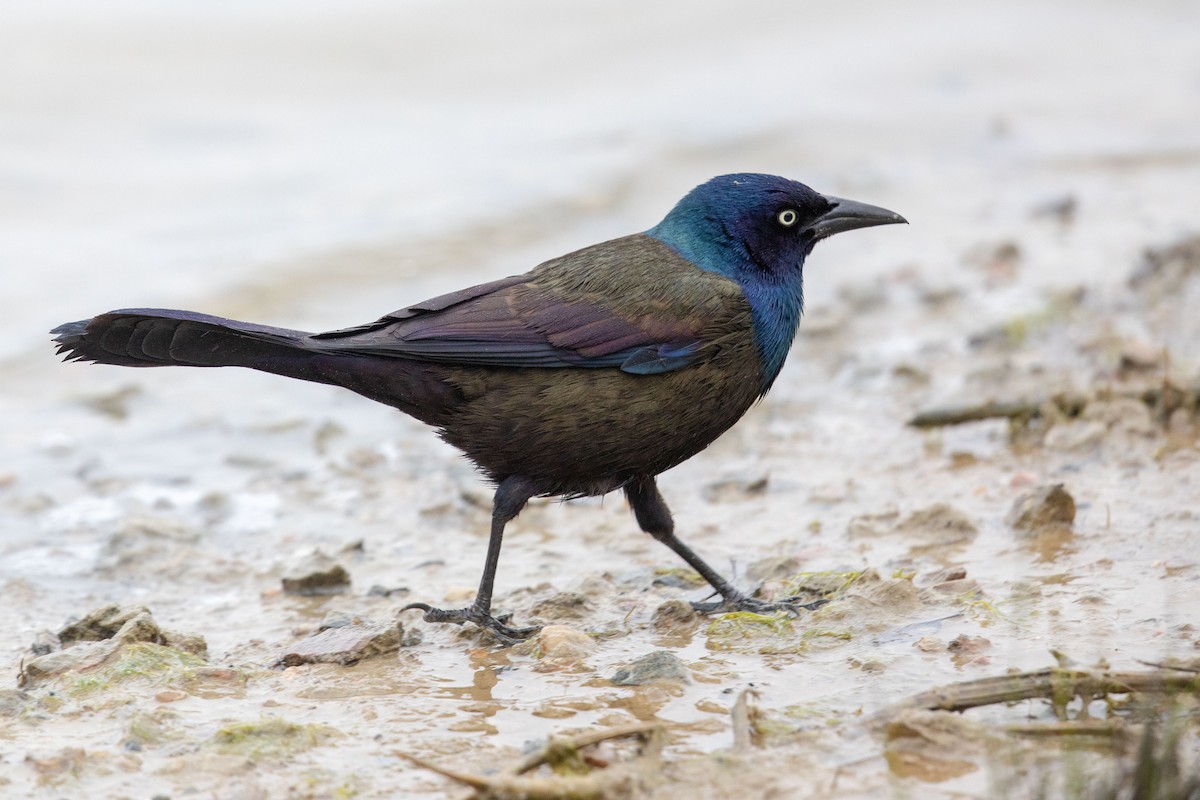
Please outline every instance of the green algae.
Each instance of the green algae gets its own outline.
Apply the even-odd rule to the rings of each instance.
[[[251,760],[288,757],[324,744],[342,734],[331,727],[314,723],[297,723],[270,717],[254,722],[233,723],[222,728],[211,738],[211,744],[222,754],[243,756]]]

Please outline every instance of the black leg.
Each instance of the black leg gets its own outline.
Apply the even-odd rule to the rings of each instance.
[[[518,476],[512,476],[501,482],[494,496],[490,538],[483,572],[475,599],[470,606],[462,609],[448,610],[436,608],[424,603],[411,603],[402,610],[417,609],[424,611],[424,620],[428,622],[446,622],[460,624],[470,622],[493,632],[499,639],[510,642],[527,638],[540,631],[540,627],[512,628],[505,624],[508,618],[499,619],[491,615],[491,604],[495,579],[502,543],[504,529],[507,523],[517,516],[529,499],[536,493],[529,481]]]
[[[657,487],[653,477],[638,477],[625,486],[625,493],[640,527],[658,541],[670,548],[702,576],[722,597],[722,601],[706,603],[693,602],[692,606],[697,611],[704,614],[737,611],[769,612],[780,610],[795,612],[801,609],[814,608],[822,603],[803,606],[787,602],[771,603],[748,597],[734,587],[675,536],[673,519]]]

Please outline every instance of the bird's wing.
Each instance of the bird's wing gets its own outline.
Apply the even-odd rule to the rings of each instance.
[[[711,320],[689,308],[679,308],[636,281],[618,291],[605,268],[597,279],[595,253],[590,258],[576,253],[548,263],[528,275],[509,278],[447,294],[391,314],[372,324],[313,336],[323,350],[415,359],[447,364],[510,367],[536,367],[617,368],[633,374],[654,374],[673,370],[698,361],[712,344]],[[686,268],[699,272],[686,261]]]
[[[695,327],[632,321],[588,300],[570,299],[546,287],[522,280],[477,294],[459,292],[467,298],[444,304],[443,297],[399,312],[369,326],[317,335],[325,350],[417,359],[448,364],[512,367],[617,367],[636,374],[652,374],[686,366],[701,349],[702,342]]]

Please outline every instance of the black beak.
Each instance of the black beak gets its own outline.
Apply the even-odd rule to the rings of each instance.
[[[889,224],[907,224],[907,220],[895,212],[879,207],[826,195],[824,199],[830,203],[831,209],[808,226],[808,230],[812,233],[814,241],[840,233],[856,229]]]

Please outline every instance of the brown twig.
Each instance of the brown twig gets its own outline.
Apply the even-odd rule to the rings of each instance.
[[[1176,408],[1200,406],[1200,386],[1183,389],[1165,381],[1160,385],[1142,390],[1118,391],[1099,390],[1089,395],[1077,394],[1063,394],[1033,400],[987,401],[982,403],[934,408],[916,414],[906,424],[918,428],[933,428],[991,419],[1005,419],[1016,420],[1038,418],[1050,407],[1069,417],[1077,417],[1092,400],[1105,400],[1117,398],[1135,399],[1158,411],[1165,417]]]
[[[1187,664],[1177,664],[1154,662],[1138,659],[1134,659],[1139,663],[1162,670],[1177,671],[1200,674],[1200,664],[1195,662]]]
[[[990,401],[980,404],[940,407],[920,412],[910,419],[907,424],[921,429],[948,426],[989,419],[1028,419],[1041,416],[1044,399],[1035,401]]]
[[[446,768],[410,754],[397,751],[397,755],[419,766],[475,789],[475,798],[521,797],[527,800],[575,800],[628,795],[639,778],[638,772],[639,762],[649,759],[657,765],[663,742],[663,730],[660,724],[637,723],[583,734],[570,738],[553,736],[541,750],[496,775],[484,776]],[[604,741],[635,736],[644,740],[643,749],[636,759],[581,775],[558,775],[550,777],[531,777],[524,774],[556,759],[566,752],[572,752]]]
[[[650,749],[655,748],[652,743],[655,733],[661,733],[661,725],[654,723],[635,723],[581,734],[570,738],[552,737],[542,749],[528,756],[509,770],[510,774],[517,775],[526,773],[546,763],[565,746],[573,750],[577,750],[609,740],[637,736],[648,742]]]
[[[1111,738],[1121,738],[1130,736],[1129,724],[1123,720],[1075,720],[1063,722],[1020,724],[1012,724],[1004,726],[1004,732],[1016,735],[1037,738],[1046,738],[1068,736],[1101,736]]]
[[[1049,699],[1057,705],[1064,705],[1075,697],[1092,698],[1109,694],[1144,693],[1200,693],[1200,676],[1188,673],[1181,674],[1164,671],[1142,672],[1122,672],[1067,668],[1047,668],[1035,671],[987,678],[941,687],[918,694],[877,714],[876,719],[887,719],[902,711],[913,709],[961,711],[976,707],[1040,698]]]

